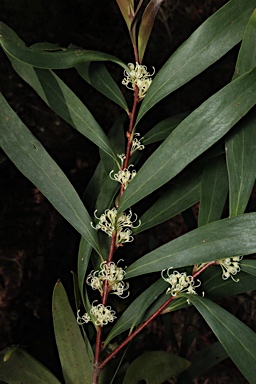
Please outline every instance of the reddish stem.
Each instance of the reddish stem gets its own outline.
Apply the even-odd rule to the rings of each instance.
[[[195,279],[197,277],[204,271],[209,267],[216,264],[216,261],[212,261],[212,262],[207,263],[198,270],[192,273],[193,278]]]
[[[159,315],[160,315],[163,310],[173,301],[174,297],[172,296],[155,312],[142,324],[131,334],[108,356],[99,366],[98,369],[100,370],[118,353],[138,334],[139,333],[152,321]]]
[[[101,349],[101,341],[102,331],[102,327],[98,327],[97,329],[96,338],[96,342],[94,358],[94,366],[93,373],[92,384],[97,384],[98,382],[100,370],[99,367],[99,360]]]

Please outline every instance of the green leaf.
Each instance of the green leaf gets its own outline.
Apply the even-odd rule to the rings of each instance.
[[[243,260],[240,262],[241,268],[241,270],[245,272],[254,276],[256,276],[256,260],[250,259],[246,259],[248,260]]]
[[[160,122],[154,127],[145,134],[143,138],[143,144],[146,145],[160,141],[165,140],[174,129],[181,123],[184,118],[188,116],[188,112],[185,112],[165,119]]]
[[[103,94],[108,98],[113,101],[120,106],[127,112],[129,111],[126,101],[120,89],[115,82],[111,76],[103,63],[85,63],[75,66],[80,76],[90,84],[97,90]]]
[[[96,232],[91,226],[91,219],[77,193],[63,172],[49,155],[38,140],[33,135],[14,112],[4,98],[0,94],[0,144],[7,155],[14,163],[21,172],[36,186],[67,221],[83,236],[84,236],[95,250],[100,253],[98,238]]]
[[[134,14],[134,0],[116,0],[117,3],[124,19],[126,23],[129,30],[130,30],[131,24]]]
[[[168,137],[149,158],[144,164],[123,194],[119,209],[123,211],[142,199],[174,177],[186,166],[215,143],[235,125],[256,103],[256,68],[248,72],[226,86],[206,101],[186,118],[182,122]]]
[[[155,19],[155,18],[160,7],[164,0],[151,0],[146,7],[142,16],[141,22],[138,34],[138,46],[139,62],[142,63],[145,51],[153,26]]]
[[[90,359],[78,325],[68,300],[65,290],[60,282],[58,282],[55,287],[53,295],[53,317],[55,337],[61,363],[63,375],[65,380],[65,384],[91,384],[92,380],[92,373],[93,365]]]
[[[156,75],[150,87],[138,113],[137,123],[149,109],[162,99],[178,88],[183,85],[203,71],[233,48],[242,38],[247,23],[255,7],[255,0],[231,0],[213,15],[204,22],[180,47],[169,59]]]
[[[51,69],[65,69],[74,67],[78,64],[85,62],[98,61],[111,61],[121,66],[126,70],[129,68],[119,59],[111,55],[95,51],[82,49],[83,48],[66,48],[55,51],[51,51],[43,49],[40,52],[39,48],[35,50],[26,47],[24,44],[20,44],[20,39],[7,25],[1,22],[0,25],[0,43],[5,53],[19,61],[38,68]]]
[[[247,205],[255,182],[256,172],[254,165],[256,161],[256,133],[255,129],[256,119],[256,109],[254,108],[239,124],[227,139],[226,142],[226,154],[229,182],[229,216],[235,216],[241,214],[245,211]]]
[[[130,304],[115,324],[108,335],[105,341],[105,345],[111,341],[115,337],[125,331],[134,327],[135,325],[140,324],[145,313],[148,308],[157,298],[165,289],[167,289],[168,285],[163,279],[159,279],[147,289],[138,297]]]
[[[200,275],[200,279],[202,283],[202,291],[204,291],[207,298],[212,299],[217,299],[230,296],[239,294],[254,290],[256,289],[256,277],[242,271],[238,273],[236,277],[236,281],[233,281],[231,278],[226,280],[222,280],[222,272],[220,266],[213,266],[209,268]]]
[[[46,384],[60,384],[60,381],[45,367],[35,359],[31,356],[24,350],[20,348],[14,347],[10,347],[5,350],[0,352],[0,379],[10,384],[19,384],[23,383],[28,384]]]
[[[247,326],[218,305],[209,300],[196,295],[186,295],[199,312],[203,317],[217,337],[235,364],[250,384],[255,383],[256,371],[256,334]]]
[[[199,201],[200,197],[200,187],[202,172],[201,170],[196,170],[188,175],[184,175],[174,186],[169,187],[167,191],[140,217],[141,225],[133,230],[133,234],[136,234],[161,223],[167,220],[190,207]]]
[[[134,360],[128,368],[126,374],[124,378],[123,384],[136,384],[140,382],[140,380],[145,380],[147,384],[160,384],[186,370],[190,365],[189,361],[176,355],[163,351],[151,351],[145,353]]]
[[[256,173],[254,165],[256,158],[256,135],[255,131],[256,113],[255,107],[252,112],[244,119],[239,124],[226,141],[226,155],[228,168],[229,182],[229,213],[231,217],[242,213],[245,211],[255,181]],[[247,26],[242,42],[236,65],[235,73],[233,79],[243,74],[256,66],[256,49],[255,45],[256,33],[256,11],[254,11]]]
[[[78,284],[83,303],[85,305],[84,291],[84,287],[85,277],[87,269],[91,254],[92,250],[92,247],[84,237],[81,237],[80,244],[79,243],[78,261],[77,270]]]
[[[126,269],[126,279],[139,275],[160,271],[169,267],[178,268],[226,258],[227,257],[238,256],[242,254],[251,254],[256,252],[256,213],[251,213],[238,216],[211,223],[190,232],[162,246],[142,257]]]
[[[224,360],[228,358],[228,355],[225,350],[219,342],[216,342],[211,345],[204,348],[199,352],[191,360],[191,365],[186,372],[191,378],[195,378],[201,375]],[[181,383],[188,384],[188,380]],[[180,376],[179,381],[180,383]]]
[[[34,68],[24,63],[20,63],[13,59],[11,61],[14,69],[22,79],[28,83],[38,94],[49,107],[64,120],[73,127],[94,143],[101,149],[114,159],[116,159],[116,156],[107,137],[101,128],[87,108],[80,100],[65,84],[56,74],[49,70]]]
[[[228,188],[228,180],[227,169],[225,160],[222,155],[215,158],[213,163],[212,159],[207,162],[203,175],[201,185],[201,192],[199,212],[198,221],[198,226],[201,226],[217,220],[221,217],[226,200],[227,196]]]

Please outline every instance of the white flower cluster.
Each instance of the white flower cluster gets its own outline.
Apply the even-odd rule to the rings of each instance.
[[[198,284],[196,286],[195,283],[194,278],[191,276],[187,276],[186,272],[181,273],[177,271],[173,271],[171,274],[172,268],[168,268],[166,274],[167,272],[167,277],[163,277],[166,270],[164,269],[161,273],[162,278],[172,286],[167,289],[166,293],[169,294],[169,292],[172,296],[176,296],[180,293],[183,293],[196,294],[195,288],[199,287],[202,283],[198,280],[197,279]]]
[[[147,71],[147,67],[143,65],[136,63],[136,65],[129,63],[128,66],[130,70],[129,72],[125,71],[124,70],[124,74],[125,78],[122,80],[122,84],[126,86],[129,89],[134,90],[136,86],[138,89],[138,95],[140,99],[144,98],[148,89],[150,86],[152,82],[151,76],[153,76],[155,72],[154,67],[153,69],[153,73],[151,74]]]
[[[94,303],[92,303],[92,307],[90,311],[90,315],[86,313],[81,317],[79,313],[80,313],[80,310],[77,311],[77,324],[82,325],[91,321],[97,326],[101,326],[106,325],[110,322],[113,322],[116,318],[115,314],[117,313],[113,310],[112,310],[110,306],[105,306],[102,304],[94,305]]]
[[[236,282],[240,281],[238,280],[240,279],[236,279],[232,276],[235,276],[241,270],[240,265],[239,263],[243,256],[235,256],[237,257],[225,258],[227,259],[218,260],[217,263],[221,266],[222,270],[222,278],[225,280],[229,278],[230,277]]]
[[[104,281],[107,280],[108,282],[108,289],[111,293],[123,298],[127,298],[129,295],[129,291],[125,297],[122,296],[124,292],[129,289],[129,284],[123,281],[125,274],[125,270],[119,267],[113,262],[108,263],[103,261],[100,266],[100,270],[95,271],[93,270],[88,276],[86,280],[87,284],[91,286],[93,290],[98,290],[101,294],[103,293]]]
[[[131,180],[136,176],[136,172],[135,170],[131,171],[128,169],[131,167],[133,167],[133,165],[131,165],[127,168],[125,168],[120,170],[112,176],[112,174],[114,171],[112,170],[109,175],[112,180],[117,181],[126,189]]]
[[[99,223],[94,227],[92,222],[91,224],[93,228],[97,230],[100,229],[111,237],[115,231],[116,233],[116,244],[122,244],[126,242],[130,242],[133,241],[132,232],[129,228],[135,228],[133,224],[137,221],[137,216],[138,215],[134,214],[136,219],[132,220],[132,212],[133,211],[129,210],[129,215],[124,212],[117,218],[117,211],[115,207],[111,208],[113,209],[108,209],[99,217],[96,216],[97,209],[93,215],[99,220]],[[138,225],[140,225],[140,220]]]
[[[132,154],[137,150],[142,150],[146,147],[142,144],[141,143],[141,139],[142,141],[143,137],[139,139],[140,134],[139,133],[135,133],[133,138],[131,150],[131,154]]]

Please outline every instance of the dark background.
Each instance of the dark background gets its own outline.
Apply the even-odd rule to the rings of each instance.
[[[71,270],[76,270],[76,259],[80,236],[62,218],[35,187],[19,173],[3,152],[0,153],[0,350],[12,344],[20,344],[59,375],[55,346],[53,342],[51,311],[51,297],[53,288],[58,278],[62,280],[72,300],[72,281]],[[46,41],[66,46],[71,43],[84,48],[102,51],[119,57],[126,62],[133,62],[133,54],[126,27],[115,1],[103,0],[66,1],[60,0],[2,0],[0,6],[1,20],[7,24],[25,41],[28,46],[41,41]],[[99,157],[97,148],[71,128],[50,110],[44,104],[28,86],[15,74],[3,52],[0,52],[0,84],[1,90],[13,108],[24,122],[39,139],[68,176],[81,197],[97,163]],[[158,15],[144,60],[146,65],[159,69],[175,49],[208,17],[227,1],[223,0],[166,0],[162,6]],[[236,49],[215,65],[177,92],[167,105],[155,111],[151,118],[157,122],[166,117],[195,107],[230,80],[234,68]],[[58,73],[83,101],[103,128],[107,132],[120,110],[88,86],[77,74],[75,70],[71,69]],[[188,229],[189,224],[184,222],[184,217],[180,216],[139,238],[136,246],[149,248],[177,236]],[[222,367],[222,375],[210,372],[211,382],[206,377],[199,382],[216,383],[245,382],[231,363]],[[241,320],[246,320],[250,325],[254,308],[253,297],[249,297],[249,302],[240,298],[236,300],[234,309],[234,299],[230,299],[230,306],[234,313],[239,312]],[[117,81],[121,84],[122,72],[110,65],[109,69]]]

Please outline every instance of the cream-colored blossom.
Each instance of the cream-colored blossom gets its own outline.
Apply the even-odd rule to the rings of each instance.
[[[222,270],[222,278],[225,280],[229,278],[230,277],[236,282],[240,281],[238,280],[240,279],[236,279],[232,276],[235,276],[241,270],[239,262],[240,262],[243,256],[234,256],[236,257],[232,257],[219,260],[216,262],[221,266]]]
[[[104,286],[104,281],[107,280],[108,282],[108,288],[109,292],[123,298],[129,297],[129,291],[125,297],[123,297],[124,291],[128,290],[130,284],[123,282],[125,274],[125,270],[113,262],[108,263],[103,261],[100,266],[100,270],[95,271],[93,270],[88,276],[86,280],[87,284],[91,286],[93,290],[98,290],[102,295]]]
[[[115,314],[117,313],[113,310],[112,310],[110,306],[105,306],[102,304],[94,305],[94,303],[92,303],[92,307],[90,311],[90,312],[94,319],[94,324],[97,326],[101,326],[106,325],[110,322],[113,322],[116,318]]]
[[[80,316],[80,310],[78,310],[77,313],[77,323],[80,325],[82,325],[89,322],[90,320],[91,322],[91,320],[90,316],[86,313],[81,317]]]
[[[142,144],[141,145],[141,141],[143,138],[144,137],[140,138],[139,139],[140,134],[139,133],[135,133],[133,138],[131,150],[131,154],[135,154],[133,153],[137,150],[142,150],[146,147]]]
[[[125,168],[120,170],[112,176],[112,174],[114,171],[112,170],[109,175],[112,180],[117,181],[126,189],[128,185],[131,181],[136,175],[136,171],[134,170],[130,171],[129,168],[134,166],[132,165],[132,163],[128,168]]]
[[[136,65],[129,63],[128,66],[130,70],[129,72],[125,71],[124,72],[124,79],[122,80],[122,84],[126,86],[129,89],[134,90],[137,86],[138,90],[138,95],[140,99],[144,98],[148,89],[150,86],[152,82],[152,80],[151,76],[153,76],[155,72],[154,66],[153,69],[153,73],[151,74],[147,71],[147,67],[143,65],[136,63]]]
[[[181,273],[177,271],[172,271],[172,267],[168,269],[164,269],[161,273],[162,278],[172,286],[167,289],[166,293],[169,294],[169,292],[172,296],[176,296],[180,293],[183,293],[196,294],[195,288],[199,287],[202,283],[198,280],[197,279],[198,284],[196,286],[195,283],[194,278],[191,276],[187,276],[186,272]],[[166,270],[167,277],[164,277],[164,274]]]

